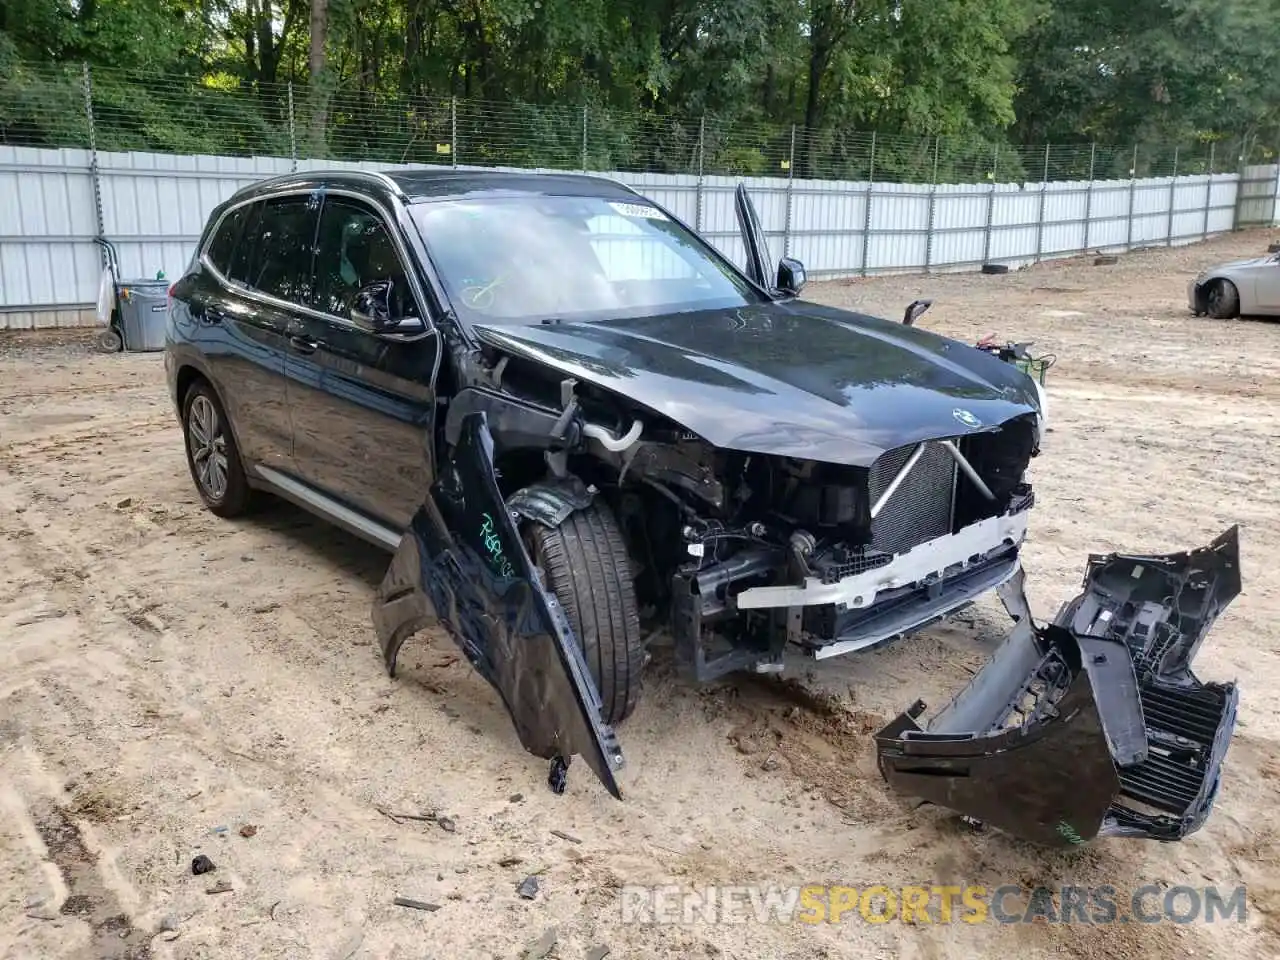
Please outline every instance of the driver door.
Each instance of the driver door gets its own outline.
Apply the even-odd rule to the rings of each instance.
[[[434,405],[434,377],[440,340],[435,335],[408,342],[380,338],[352,324],[346,314],[360,288],[377,281],[391,281],[391,311],[399,316],[426,319],[410,288],[407,270],[387,224],[374,208],[353,197],[326,195],[315,240],[313,311],[297,314],[290,325],[286,375],[296,473],[309,485],[401,533],[408,525],[431,481],[431,453],[427,445]]]

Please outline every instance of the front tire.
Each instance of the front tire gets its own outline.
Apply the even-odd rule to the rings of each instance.
[[[1218,319],[1230,319],[1238,316],[1240,303],[1238,290],[1234,284],[1227,280],[1216,280],[1207,292],[1207,312],[1209,316]]]
[[[183,422],[187,459],[192,478],[206,507],[217,516],[231,518],[244,514],[250,506],[251,493],[237,447],[225,411],[208,381],[198,380],[189,389],[183,402]]]
[[[628,552],[619,525],[607,505],[597,503],[573,513],[554,529],[533,523],[526,533],[534,563],[542,570],[546,587],[550,589],[568,616],[602,700],[604,720],[616,725],[630,716],[639,699],[646,652],[642,638]]]

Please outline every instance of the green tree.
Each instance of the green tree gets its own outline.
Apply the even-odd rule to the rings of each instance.
[[[1271,0],[1055,0],[1018,46],[1020,94],[1015,101],[1014,135],[1023,142],[1097,140],[1101,142],[1184,141],[1276,129],[1280,92],[1275,79],[1280,53],[1280,2]]]

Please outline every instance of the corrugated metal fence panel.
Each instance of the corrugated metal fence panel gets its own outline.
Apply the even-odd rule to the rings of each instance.
[[[0,146],[0,308],[26,307],[81,303],[95,300],[101,260],[92,241],[97,229],[88,151],[72,149],[53,150]],[[0,313],[0,328],[5,323]]]
[[[1231,230],[1235,223],[1237,195],[1240,189],[1238,178],[1215,176],[1212,182],[1211,199],[1209,215],[1209,233],[1212,234]]]
[[[1165,243],[1169,237],[1168,224],[1170,189],[1173,179],[1168,177],[1137,181],[1134,188],[1132,242],[1134,246],[1139,247]]]
[[[788,251],[817,278],[889,272],[972,269],[988,259],[1018,267],[1039,259],[1157,244],[1190,242],[1241,225],[1272,223],[1276,218],[1277,166],[1247,167],[1243,176],[1221,175],[1088,183],[915,185],[771,178],[747,178],[774,261]],[[95,301],[101,267],[89,152],[0,147],[0,327],[67,323]],[[363,166],[352,162],[106,152],[98,157],[104,235],[115,245],[125,277],[178,276],[185,269],[210,210],[237,189],[265,177],[296,170]],[[734,208],[735,177],[618,173],[607,174],[667,207],[740,266],[745,260]],[[421,168],[408,164],[378,166],[385,170]]]
[[[917,272],[924,269],[927,255],[930,187],[912,184],[882,184],[874,186],[870,196],[871,214],[869,219],[870,233],[867,239],[866,271],[879,273],[903,271]]]
[[[1128,242],[1129,181],[1099,181],[1094,184],[1091,197],[1086,198],[1091,220],[1087,247],[1091,250],[1123,249]]]
[[[1239,195],[1239,225],[1275,225],[1278,221],[1278,212],[1276,198],[1280,186],[1277,182],[1280,177],[1280,165],[1256,165],[1244,167]]]
[[[211,210],[235,191],[261,179],[290,171],[293,163],[287,158],[244,158],[136,153],[103,153],[98,156],[101,173],[104,234],[116,248],[122,278],[153,278],[161,270],[167,277],[176,279],[186,268]]]
[[[974,184],[939,187],[935,202],[935,214],[932,265],[939,269],[965,267],[981,261],[985,242],[985,225],[991,190],[989,185]]]
[[[1179,178],[1172,194],[1173,198],[1170,242],[1175,245],[1196,242],[1203,239],[1205,231],[1205,212],[1209,177],[1201,175]]]
[[[1020,184],[998,184],[992,198],[992,227],[988,259],[1018,266],[1033,260],[1037,252],[1038,237],[1037,226],[1039,215],[1040,192],[1032,186]]]
[[[791,255],[803,262],[813,276],[837,276],[857,271],[863,257],[864,239],[863,231],[866,220],[866,193],[868,185],[864,182],[796,180],[792,185],[792,232]]]
[[[1041,251],[1043,256],[1061,256],[1080,252],[1085,246],[1084,221],[1088,202],[1087,182],[1052,182],[1045,185],[1043,234],[1041,240]]]

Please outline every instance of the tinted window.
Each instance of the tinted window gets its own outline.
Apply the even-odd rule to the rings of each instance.
[[[336,316],[345,316],[351,300],[360,288],[375,281],[392,280],[392,310],[394,315],[405,317],[420,317],[408,286],[406,275],[386,226],[378,215],[358,202],[337,198],[327,198],[322,209],[318,234],[315,268],[316,282],[315,308]]]
[[[258,227],[262,206],[261,201],[245,207],[243,227],[225,275],[235,281],[248,284],[259,232]]]
[[[208,248],[207,255],[215,267],[226,276],[228,267],[246,218],[252,205],[245,205],[234,210],[223,218]]]
[[[258,227],[257,247],[248,284],[259,291],[289,302],[308,305],[312,302],[312,264],[316,223],[314,202],[306,197],[267,200],[263,207]]]

